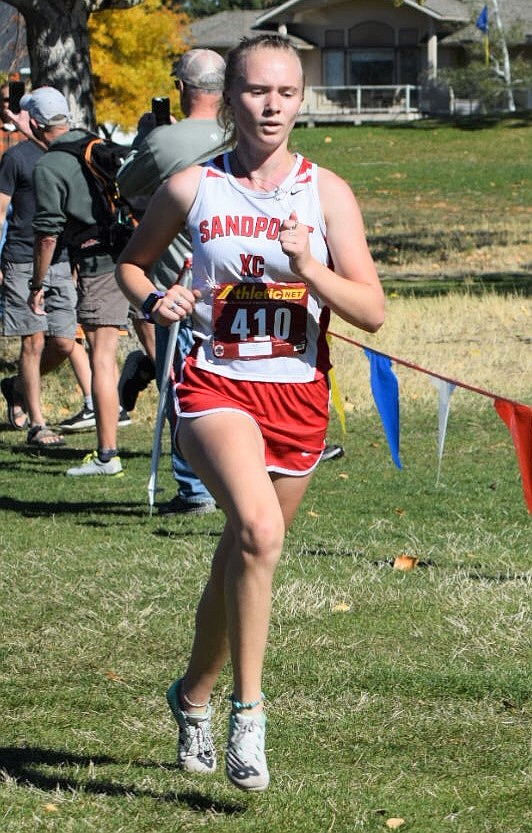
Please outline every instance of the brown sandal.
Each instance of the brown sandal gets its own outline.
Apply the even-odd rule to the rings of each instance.
[[[65,445],[65,440],[63,435],[57,434],[46,425],[35,425],[28,431],[27,440],[27,444],[41,448],[47,448]]]

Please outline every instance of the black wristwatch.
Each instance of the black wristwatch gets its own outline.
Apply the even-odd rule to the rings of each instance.
[[[143,314],[144,318],[147,322],[153,322],[152,316],[151,314],[154,307],[161,298],[165,296],[165,292],[156,291],[149,294],[141,306],[141,310]]]
[[[33,292],[38,292],[42,290],[44,286],[40,285],[38,286],[34,285],[33,281],[31,278],[28,282],[28,288]]]

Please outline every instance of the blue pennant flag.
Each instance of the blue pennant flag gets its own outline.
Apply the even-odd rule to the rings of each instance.
[[[488,8],[485,4],[482,10],[476,21],[476,27],[485,34],[489,33],[488,32]]]
[[[398,468],[403,469],[399,456],[399,437],[400,433],[399,416],[399,392],[397,379],[391,368],[391,358],[372,351],[368,349],[363,349],[370,363],[370,383],[375,403],[381,419],[392,456],[393,461]]]

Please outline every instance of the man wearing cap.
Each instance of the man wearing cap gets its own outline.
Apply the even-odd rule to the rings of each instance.
[[[206,49],[192,49],[183,55],[175,65],[173,71],[180,94],[181,108],[186,118],[172,124],[156,127],[153,115],[147,112],[139,121],[139,132],[132,145],[132,149],[118,173],[118,180],[121,192],[127,199],[139,195],[151,195],[171,174],[216,155],[226,148],[226,138],[217,118],[224,83],[225,63],[219,53]],[[215,511],[215,502],[201,481],[197,478],[183,458],[173,450],[172,457],[174,476],[178,484],[178,494],[168,503],[160,506],[159,511],[163,514],[201,514]],[[186,233],[179,233],[153,271],[152,278],[159,289],[166,289],[175,282],[186,258],[191,256],[192,249],[190,239]],[[176,373],[193,344],[191,326],[188,322],[180,327],[176,355]],[[168,329],[156,324],[156,376],[160,383],[168,336]],[[170,401],[169,416],[172,429],[173,412]]]
[[[4,303],[3,334],[8,337],[20,337],[19,376],[6,377],[1,380],[1,388],[8,406],[8,416],[11,426],[17,430],[28,430],[28,443],[43,448],[63,444],[63,438],[47,426],[41,408],[41,376],[59,366],[74,348],[77,324],[76,317],[76,293],[66,249],[58,247],[43,276],[43,288],[38,309],[30,309],[28,305],[28,281],[32,280],[34,235],[32,225],[35,208],[34,190],[32,180],[34,168],[45,151],[32,141],[22,141],[5,152],[0,163],[0,227],[5,223],[8,207],[12,209],[2,255],[1,266],[4,277],[2,293]],[[25,112],[19,117],[29,130],[28,116]]]
[[[33,178],[36,202],[33,226],[35,241],[33,275],[30,283],[32,309],[37,312],[42,304],[44,277],[53,257],[58,240],[62,235],[67,242],[84,227],[101,225],[100,202],[97,193],[91,190],[80,160],[67,151],[61,152],[61,144],[78,141],[88,134],[83,130],[70,128],[70,113],[65,97],[52,87],[41,87],[21,99],[21,108],[28,111],[32,136],[48,148],[54,144],[54,152],[45,153],[36,165]],[[97,451],[87,456],[79,466],[68,469],[66,473],[71,476],[98,475],[122,475],[122,468],[117,447],[117,429],[119,412],[117,355],[119,331],[127,320],[128,302],[116,283],[112,257],[96,233],[95,237],[86,241],[70,251],[76,271],[78,295],[77,314],[87,339],[92,372],[92,388],[98,446]]]

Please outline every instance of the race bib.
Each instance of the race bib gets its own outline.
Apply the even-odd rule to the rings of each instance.
[[[306,351],[308,288],[304,283],[271,283],[237,282],[217,285],[214,293],[213,306],[213,352],[215,357],[226,359],[252,359],[294,355]]]

